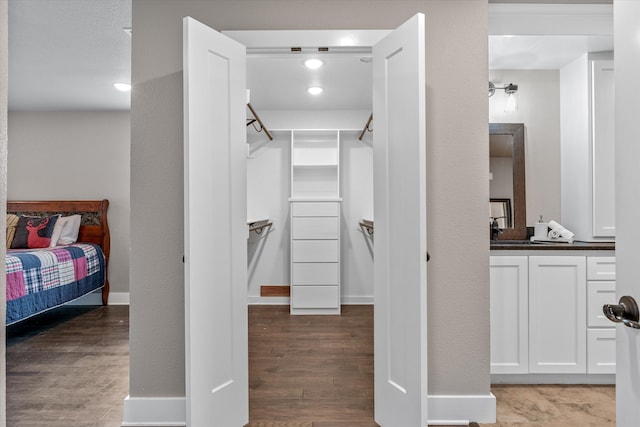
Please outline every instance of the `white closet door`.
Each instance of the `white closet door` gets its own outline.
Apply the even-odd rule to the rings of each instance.
[[[246,59],[245,47],[187,16],[184,20],[184,103],[185,145],[184,158],[185,200],[185,331],[186,403],[187,425],[192,427],[241,426],[248,422],[248,345],[247,316],[246,203],[245,65]]]
[[[375,419],[382,427],[415,427],[427,425],[427,385],[426,200],[425,56],[424,49],[425,38],[424,15],[419,13],[373,47],[373,65],[374,87],[373,95],[374,137],[374,186],[375,242],[374,284],[375,306],[374,319],[375,333]]]

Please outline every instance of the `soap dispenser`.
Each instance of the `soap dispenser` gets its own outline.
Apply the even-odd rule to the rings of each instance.
[[[543,239],[547,238],[548,230],[548,223],[544,222],[543,221],[543,216],[539,214],[539,219],[537,223],[535,224],[534,229],[534,238],[537,239]]]

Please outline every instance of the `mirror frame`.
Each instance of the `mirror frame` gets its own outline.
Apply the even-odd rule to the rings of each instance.
[[[523,240],[527,238],[526,215],[525,165],[524,128],[524,124],[520,123],[489,123],[489,135],[510,135],[513,139],[513,204],[512,208],[514,217],[513,228],[504,229],[502,233],[498,237],[499,240]]]

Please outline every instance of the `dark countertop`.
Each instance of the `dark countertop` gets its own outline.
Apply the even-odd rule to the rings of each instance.
[[[528,240],[490,240],[490,250],[615,250],[615,242],[589,242],[575,241],[571,243],[536,242],[532,242]]]

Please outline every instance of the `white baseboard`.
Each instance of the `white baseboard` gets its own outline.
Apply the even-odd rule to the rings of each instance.
[[[248,305],[290,305],[290,297],[271,297],[249,296],[248,299]],[[374,301],[373,296],[345,296],[341,298],[341,304],[348,305],[373,305]]]
[[[151,398],[134,398],[127,396],[124,400],[124,409],[122,427],[179,427],[186,426],[186,397],[163,398],[159,397]]]
[[[97,290],[73,301],[68,303],[68,305],[102,305],[102,295],[101,290]],[[109,298],[108,305],[129,305],[130,297],[129,292],[109,292]]]
[[[373,296],[342,296],[341,300],[341,304],[346,305],[374,305],[374,300]]]
[[[248,304],[251,305],[290,305],[290,297],[268,297],[252,296],[248,296]]]
[[[487,423],[496,423],[496,399],[494,395],[490,393],[486,395],[428,395],[428,410],[429,424],[438,425],[466,425],[470,422]]]

